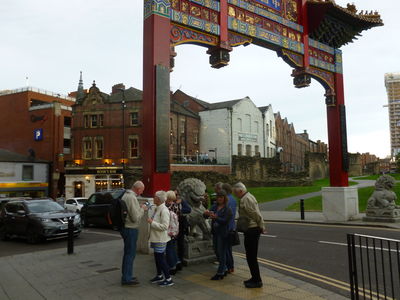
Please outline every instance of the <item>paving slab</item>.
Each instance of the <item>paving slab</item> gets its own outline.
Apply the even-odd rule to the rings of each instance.
[[[153,256],[149,255],[138,255],[135,261],[135,275],[139,278],[141,285],[134,287],[121,287],[120,282],[120,266],[122,254],[122,241],[116,240],[76,247],[74,255],[66,255],[66,249],[57,249],[4,257],[0,258],[0,299],[24,300],[29,299],[64,299],[68,300],[77,299],[108,299],[179,300],[203,300],[278,299],[346,299],[341,296],[321,288],[281,274],[261,266],[264,287],[259,289],[245,289],[242,281],[250,277],[245,260],[239,257],[235,257],[236,270],[234,274],[229,275],[222,281],[210,281],[211,276],[216,273],[216,265],[210,263],[188,267],[174,277],[175,286],[163,288],[149,282],[155,273],[155,266]]]

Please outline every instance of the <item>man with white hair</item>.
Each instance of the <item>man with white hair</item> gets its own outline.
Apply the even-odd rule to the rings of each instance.
[[[167,199],[167,193],[164,191],[159,191],[155,193],[154,200],[155,208],[153,212],[151,217],[147,220],[150,225],[150,235],[149,239],[150,243],[150,247],[153,248],[157,274],[152,280],[151,278],[151,283],[157,283],[159,286],[164,287],[172,286],[174,284],[170,275],[169,268],[166,258],[165,254],[167,245],[171,238],[168,234],[168,230],[170,222],[170,214],[169,210],[166,206],[165,203]]]
[[[133,265],[136,254],[136,247],[138,235],[138,230],[141,219],[144,213],[144,206],[141,207],[136,197],[139,196],[143,193],[145,187],[142,181],[137,181],[128,189],[126,189],[125,193],[122,199],[126,204],[127,210],[127,214],[124,226],[120,232],[124,242],[124,253],[122,263],[122,274],[121,285],[126,286],[134,286],[140,283],[139,282],[136,277],[133,277]]]
[[[238,228],[236,229],[243,231],[244,235],[244,243],[247,261],[252,278],[244,282],[246,288],[259,288],[263,286],[259,268],[257,254],[258,256],[258,247],[260,235],[266,232],[262,216],[256,198],[248,192],[246,187],[243,183],[239,182],[233,188],[235,196],[240,199],[239,206],[239,213]],[[240,228],[239,227],[239,221],[241,221]]]

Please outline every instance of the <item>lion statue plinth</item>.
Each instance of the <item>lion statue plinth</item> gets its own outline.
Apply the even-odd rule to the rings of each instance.
[[[366,217],[364,220],[369,221],[394,222],[400,222],[400,206],[396,205],[397,196],[395,192],[393,192],[393,188],[395,184],[395,180],[392,176],[386,175],[381,175],[377,180],[375,184],[375,190],[369,199],[367,204]]]

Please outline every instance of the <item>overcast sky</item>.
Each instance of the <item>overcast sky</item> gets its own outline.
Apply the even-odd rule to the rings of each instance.
[[[85,88],[89,87],[94,79],[102,91],[109,93],[113,84],[122,82],[128,87],[142,88],[142,27],[143,17],[142,0],[0,0],[0,90],[16,88],[26,86],[26,77],[29,76],[29,85],[63,94],[76,90],[79,77],[79,71],[83,71]],[[216,71],[209,66],[206,48],[184,45],[176,47],[175,69],[171,76],[171,90],[179,88],[193,96],[212,102],[236,99],[248,96],[259,106],[270,104],[293,124],[298,133],[308,129],[311,139],[327,141],[326,113],[322,86],[314,80],[310,87],[298,90],[292,85],[291,68],[272,51],[255,46],[234,48],[229,66]],[[375,1],[371,0],[355,0],[358,10],[379,10],[386,26],[366,31],[359,40],[342,48],[344,52],[344,73],[347,110],[349,152],[371,152],[383,157],[390,153],[388,111],[383,106],[387,101],[384,79],[385,72],[400,72],[400,40],[399,36],[400,22],[398,15],[400,4],[398,0]],[[345,6],[348,1],[336,0],[338,4]]]

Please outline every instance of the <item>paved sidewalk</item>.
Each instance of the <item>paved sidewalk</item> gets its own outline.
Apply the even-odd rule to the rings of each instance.
[[[117,240],[76,247],[75,254],[68,256],[65,249],[49,250],[0,258],[0,299],[26,300],[47,299],[124,299],[169,300],[182,299],[199,300],[216,299],[220,300],[251,299],[257,300],[274,299],[305,299],[309,300],[318,299],[347,299],[331,292],[296,279],[281,274],[262,267],[264,285],[263,289],[244,289],[242,281],[250,277],[244,259],[235,257],[236,270],[234,275],[230,275],[222,281],[214,282],[209,279],[216,271],[215,264],[203,264],[186,268],[173,278],[176,284],[172,287],[162,288],[148,282],[154,275],[154,262],[152,256],[146,255],[138,255],[135,264],[136,275],[142,283],[138,287],[120,287],[120,264],[122,252],[122,241]]]

